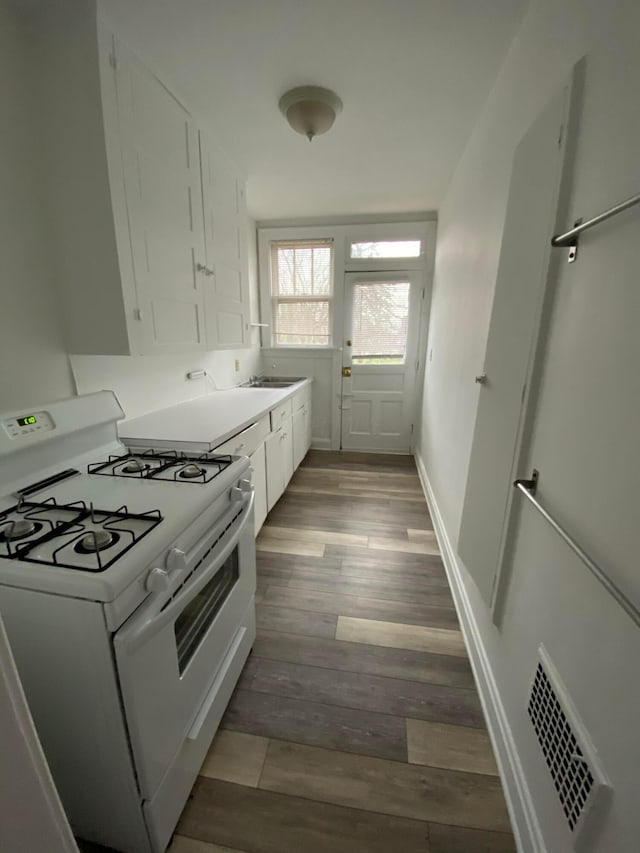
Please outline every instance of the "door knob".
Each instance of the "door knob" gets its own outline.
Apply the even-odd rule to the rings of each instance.
[[[483,373],[484,374],[477,375],[475,378],[475,383],[482,385],[486,384],[488,380],[487,374]]]
[[[345,377],[351,377],[352,373],[351,368],[352,367],[346,366],[342,368],[342,376]]]
[[[349,340],[346,340],[346,345],[350,347],[352,346],[352,342],[349,338]]]

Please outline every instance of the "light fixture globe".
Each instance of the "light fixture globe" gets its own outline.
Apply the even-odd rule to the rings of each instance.
[[[315,86],[302,86],[290,90],[283,95],[279,102],[279,108],[294,131],[306,136],[311,141],[314,136],[327,132],[332,126],[338,113],[342,110],[342,102],[338,96],[330,90]]]

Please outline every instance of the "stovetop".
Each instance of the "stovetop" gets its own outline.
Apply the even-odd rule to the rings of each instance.
[[[243,458],[174,454],[130,453],[118,441],[107,446],[64,461],[13,483],[12,494],[0,499],[0,583],[102,601],[112,601],[128,587],[142,582],[150,565],[163,566],[169,546],[188,547],[184,532],[204,513],[211,513],[212,519],[229,505],[229,489],[248,474],[249,461]],[[150,468],[133,474],[117,473],[129,461],[141,458],[150,462]],[[192,464],[204,469],[207,474],[191,478],[173,477]],[[34,491],[32,484],[45,481],[50,484]],[[15,537],[17,522],[34,524],[35,529],[19,526]]]
[[[114,394],[108,390],[46,404],[31,411],[21,410],[0,414],[0,525],[0,586],[36,590],[111,604],[119,609],[137,606],[145,592],[145,578],[151,566],[164,566],[170,548],[190,549],[231,504],[231,489],[248,476],[249,461],[245,458],[149,450],[131,451],[117,438],[117,422],[125,416]]]

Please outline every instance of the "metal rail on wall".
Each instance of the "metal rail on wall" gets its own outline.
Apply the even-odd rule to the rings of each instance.
[[[612,207],[600,214],[584,222],[578,220],[573,228],[564,233],[553,236],[551,240],[552,247],[570,247],[568,259],[568,263],[576,260],[579,234],[640,203],[640,193],[639,193]]]
[[[535,497],[538,481],[538,471],[534,469],[531,479],[517,479],[513,485],[518,491],[522,493],[587,567],[592,574],[625,611],[639,628],[640,626],[640,611],[608,576],[602,568],[587,554],[569,534],[549,513]]]

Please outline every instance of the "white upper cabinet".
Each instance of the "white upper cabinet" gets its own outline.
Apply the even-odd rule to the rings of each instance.
[[[247,222],[244,180],[204,134],[200,131],[200,154],[206,252],[206,270],[204,286],[207,349],[240,348],[249,345],[249,306]]]
[[[75,15],[43,32],[44,99],[43,132],[47,134],[54,235],[54,251],[64,306],[69,352],[76,354],[132,355],[182,353],[250,345],[247,226],[244,182],[238,172],[199,135],[197,120],[160,80],[100,22],[87,13],[81,19]]]
[[[172,95],[129,51],[116,41],[114,46],[119,135],[138,309],[133,320],[141,324],[142,336],[141,349],[146,353],[165,353],[205,349],[203,278],[197,267],[204,262],[204,249],[198,144],[196,127],[190,115]]]

